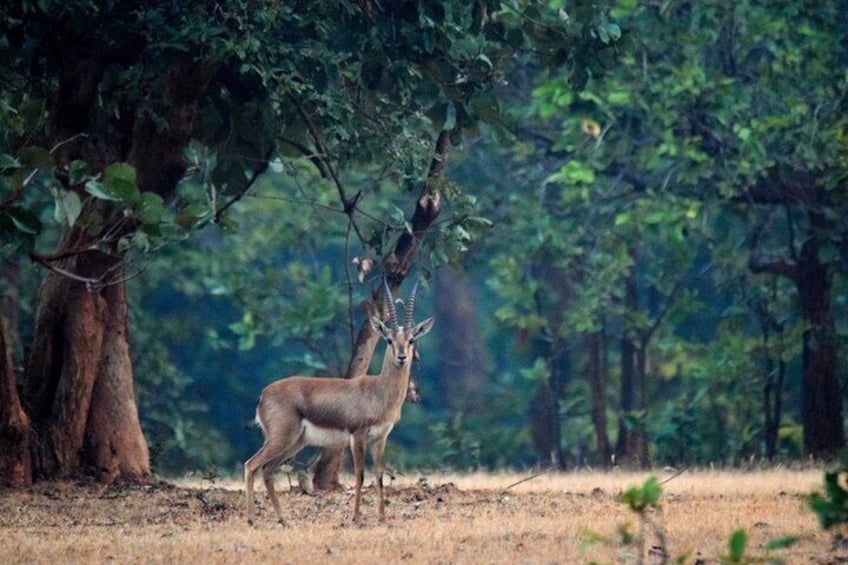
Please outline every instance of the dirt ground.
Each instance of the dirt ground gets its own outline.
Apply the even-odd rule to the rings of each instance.
[[[110,487],[80,482],[39,483],[24,491],[0,491],[0,563],[265,563],[631,563],[646,562],[722,563],[732,531],[742,527],[748,533],[748,559],[780,558],[785,563],[848,563],[848,547],[836,542],[834,532],[822,532],[803,498],[821,483],[821,471],[778,471],[742,473],[694,472],[657,477],[665,482],[661,510],[650,513],[644,543],[639,543],[640,519],[615,498],[627,487],[641,485],[648,473],[569,473],[536,477],[517,475],[422,476],[398,480],[388,488],[387,522],[377,521],[374,488],[364,494],[364,520],[352,524],[352,490],[312,496],[289,490],[285,475],[278,480],[288,527],[276,523],[263,489],[257,489],[257,525],[246,524],[241,484],[200,481],[154,482],[149,485]],[[768,540],[790,535],[801,539],[790,548],[767,550],[762,545]]]

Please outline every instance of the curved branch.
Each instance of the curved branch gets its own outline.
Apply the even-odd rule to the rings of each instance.
[[[436,142],[435,153],[431,162],[427,180],[419,197],[411,219],[411,231],[404,232],[399,237],[394,250],[384,260],[384,267],[386,274],[395,284],[395,290],[413,266],[422,237],[435,222],[441,210],[441,191],[444,173],[446,167],[451,146],[450,141],[450,133],[447,129],[439,134]]]
[[[309,152],[305,153],[316,166],[324,177],[332,180],[336,188],[344,210],[349,217],[349,221],[361,242],[366,242],[354,218],[356,206],[361,194],[357,193],[353,198],[348,198],[344,184],[329,160],[329,151],[311,117],[296,98],[291,94],[287,94],[290,100],[303,120],[318,151],[317,153]],[[297,147],[292,141],[286,141],[293,145]]]
[[[215,212],[214,219],[214,223],[219,223],[223,215],[230,207],[242,199],[263,173],[267,170],[269,162],[273,154],[273,147],[266,154],[260,166],[255,169],[250,177],[246,182],[243,187],[238,190],[235,195]]]

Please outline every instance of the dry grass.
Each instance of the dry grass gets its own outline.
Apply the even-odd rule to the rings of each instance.
[[[39,484],[29,491],[0,491],[0,563],[75,563],[79,562],[212,563],[266,562],[291,563],[634,563],[640,552],[634,544],[623,544],[617,531],[627,522],[635,533],[639,520],[614,497],[628,487],[642,484],[649,474],[602,471],[543,475],[510,487],[528,475],[501,474],[443,475],[397,480],[389,489],[388,522],[377,522],[373,490],[366,491],[363,523],[351,524],[352,493],[342,492],[315,497],[283,492],[281,499],[290,523],[288,529],[275,524],[264,492],[258,491],[257,526],[246,525],[241,484],[178,481],[139,487],[106,488],[70,482]],[[665,483],[662,510],[650,516],[665,530],[666,551],[673,559],[687,555],[686,562],[718,563],[732,531],[743,527],[749,534],[749,554],[754,557],[778,556],[788,563],[833,563],[848,559],[848,550],[833,545],[831,534],[820,532],[814,515],[805,507],[804,496],[822,484],[822,470],[776,470],[749,472],[688,471]],[[769,553],[760,547],[765,540],[786,535],[801,535],[803,539],[793,547]],[[670,476],[659,471],[658,478],[664,480]]]

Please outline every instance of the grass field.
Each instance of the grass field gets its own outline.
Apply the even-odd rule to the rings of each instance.
[[[409,476],[397,479],[388,489],[387,522],[381,523],[376,519],[375,491],[369,488],[364,495],[364,520],[352,524],[352,490],[315,496],[289,492],[285,475],[278,480],[288,528],[276,523],[263,489],[257,489],[257,525],[249,526],[245,521],[242,485],[236,482],[181,481],[129,487],[108,487],[70,482],[39,483],[27,491],[0,491],[0,563],[267,563],[591,563],[637,563],[641,554],[645,563],[661,563],[660,551],[647,552],[661,540],[649,531],[644,546],[623,540],[622,529],[638,535],[640,519],[615,497],[629,487],[642,485],[649,474],[613,471],[531,475],[497,474]],[[664,482],[661,509],[648,514],[665,538],[663,551],[670,562],[721,563],[733,531],[743,527],[749,536],[746,555],[753,559],[775,557],[786,563],[834,563],[848,561],[848,548],[834,542],[834,534],[822,532],[803,498],[822,484],[822,469],[745,471],[687,471],[676,476],[659,470],[655,475]],[[767,551],[761,546],[766,540],[791,535],[802,537],[790,548]]]

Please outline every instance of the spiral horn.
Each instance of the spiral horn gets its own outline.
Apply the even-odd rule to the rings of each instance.
[[[416,280],[404,309],[405,309],[406,318],[405,321],[405,328],[410,329],[413,324],[413,314],[416,294],[418,289],[419,284],[419,280],[417,278]]]
[[[399,326],[396,310],[393,297],[386,278],[384,276],[383,281],[384,290],[388,308],[389,309],[390,319],[393,329],[397,330]]]

